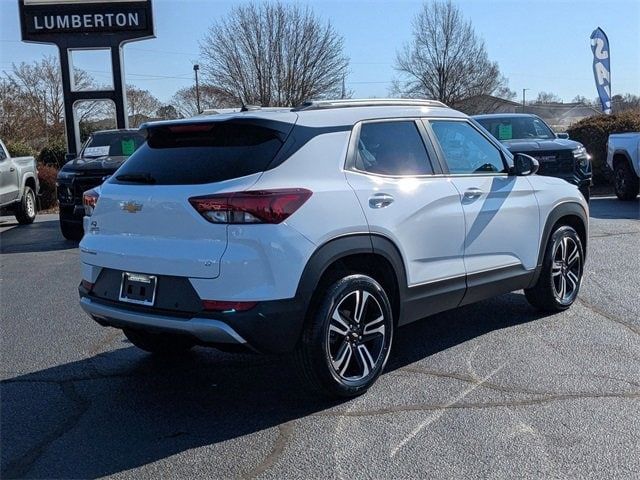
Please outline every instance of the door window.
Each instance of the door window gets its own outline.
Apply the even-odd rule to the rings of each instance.
[[[356,154],[355,165],[356,169],[371,173],[395,176],[405,176],[433,174],[433,169],[430,162],[421,136],[415,121],[391,121],[389,122],[374,122],[362,124]]]
[[[430,122],[435,135],[444,155],[450,173],[457,174],[474,174],[503,173],[507,171],[500,150],[467,122],[459,121],[434,120]]]

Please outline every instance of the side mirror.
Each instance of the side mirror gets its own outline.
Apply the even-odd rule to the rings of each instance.
[[[558,133],[556,134],[557,138],[562,139],[569,139],[569,134],[567,133]]]
[[[528,155],[522,153],[518,153],[514,155],[514,162],[513,173],[517,176],[522,176],[533,175],[538,171],[539,167],[539,162],[534,158]]]

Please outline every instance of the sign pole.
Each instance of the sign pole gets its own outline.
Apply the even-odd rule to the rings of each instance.
[[[71,97],[71,75],[73,75],[70,65],[68,49],[63,45],[59,45],[59,52],[63,91],[64,103],[64,111],[65,129],[67,141],[67,149],[68,155],[74,155],[78,153],[78,148],[76,134],[74,106]]]
[[[122,45],[111,46],[111,56],[113,80],[114,84],[115,97],[123,99],[119,102],[116,102],[116,122],[117,128],[121,129],[128,128],[129,124],[128,119],[128,109],[126,95],[123,64],[122,59]]]

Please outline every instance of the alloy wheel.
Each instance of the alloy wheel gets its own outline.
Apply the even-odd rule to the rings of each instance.
[[[576,294],[579,287],[582,269],[582,261],[580,248],[574,239],[566,236],[561,238],[560,242],[556,245],[553,257],[553,261],[551,273],[552,277],[554,293],[556,297],[560,302],[565,303],[571,301]]]
[[[332,312],[327,333],[327,352],[331,364],[336,374],[342,379],[349,382],[358,382],[370,375],[384,359],[383,353],[386,337],[389,333],[386,326],[387,320],[378,300],[370,292],[360,289],[349,293],[339,302]]]

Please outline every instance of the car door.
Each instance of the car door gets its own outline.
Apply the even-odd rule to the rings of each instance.
[[[465,219],[464,263],[467,274],[468,291],[464,303],[491,295],[491,289],[495,287],[495,294],[518,289],[521,283],[525,286],[537,263],[540,232],[538,204],[531,184],[526,177],[511,175],[504,153],[495,142],[467,119],[431,119],[426,121],[443,167],[458,192]]]
[[[415,119],[368,121],[357,124],[352,134],[345,174],[363,209],[371,233],[391,239],[401,253],[405,267],[408,285],[399,287],[407,289],[407,306],[401,322],[406,322],[458,305],[465,291],[464,246],[464,216],[458,193],[450,180],[440,175],[430,160],[434,153],[426,138],[426,132],[421,122]]]

